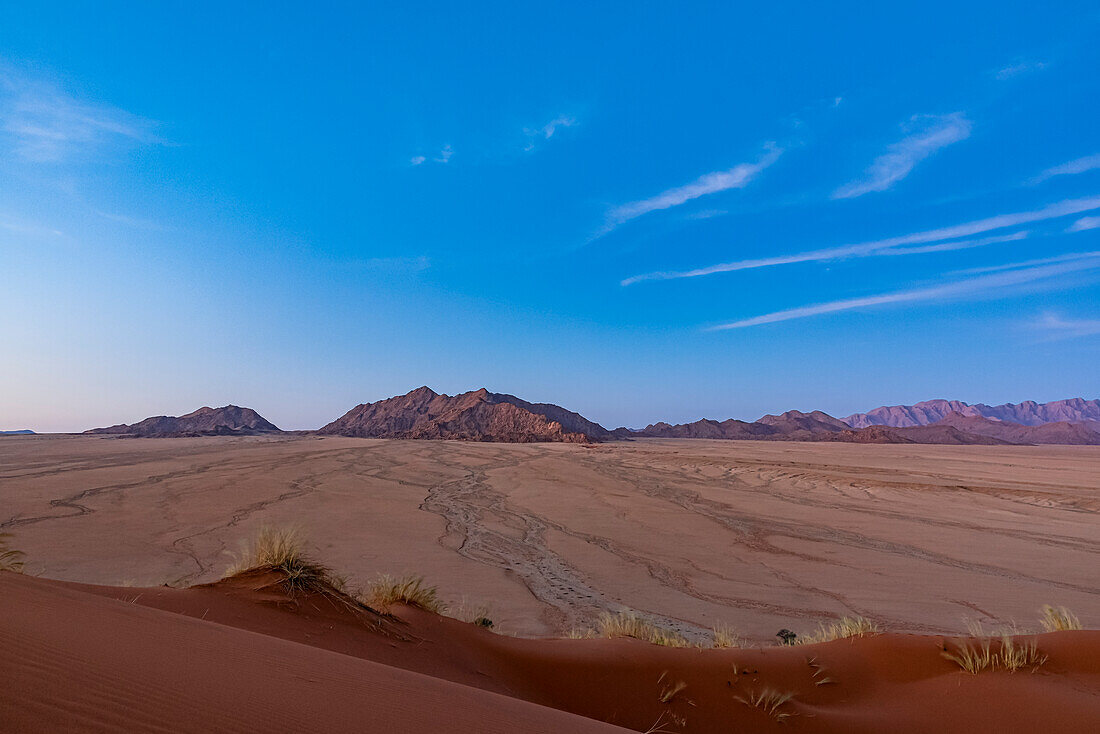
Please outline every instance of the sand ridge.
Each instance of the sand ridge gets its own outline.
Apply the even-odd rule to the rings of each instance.
[[[1047,661],[1027,669],[967,674],[941,654],[962,641],[935,636],[886,634],[806,646],[716,649],[666,648],[628,639],[532,640],[498,635],[470,624],[398,604],[392,622],[380,628],[324,596],[276,597],[244,578],[190,589],[93,587],[0,572],[0,654],[6,665],[0,667],[0,730],[158,731],[353,730],[387,731],[568,732],[656,731],[704,734],[733,731],[867,732],[1090,731],[1100,725],[1100,632],[1060,632],[1020,638],[1034,641]],[[749,702],[772,691],[785,698],[770,712]]]

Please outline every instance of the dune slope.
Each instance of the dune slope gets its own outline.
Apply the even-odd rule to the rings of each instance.
[[[45,731],[245,732],[268,731],[325,732],[345,731],[424,732],[615,732],[623,729],[466,686],[232,626],[166,612],[19,575],[0,573],[0,660],[0,730],[12,732]]]
[[[941,654],[958,641],[937,636],[887,634],[808,646],[713,650],[662,648],[631,640],[538,640],[511,638],[413,608],[396,607],[393,621],[380,630],[324,598],[302,597],[293,602],[253,590],[246,579],[187,589],[91,587],[0,573],[0,606],[6,623],[0,631],[0,705],[6,730],[93,730],[252,731],[257,729],[488,732],[593,732],[632,731],[701,732],[758,731],[856,732],[1091,731],[1100,727],[1100,632],[1062,632],[1035,636],[1039,649],[1050,659],[1036,671],[965,673]],[[792,695],[773,715],[746,702],[769,690]]]

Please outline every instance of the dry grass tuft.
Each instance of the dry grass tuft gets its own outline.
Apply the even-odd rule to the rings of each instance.
[[[783,693],[766,688],[756,693],[752,693],[746,697],[737,696],[737,700],[749,706],[760,709],[776,720],[780,722],[794,715],[794,712],[781,710],[783,706],[793,699],[794,694],[789,692]]]
[[[395,633],[387,618],[346,591],[346,580],[327,567],[306,554],[304,539],[298,529],[263,527],[259,532],[240,560],[228,570],[224,578],[246,577],[263,581],[257,590],[278,588],[292,600],[301,595],[316,595],[325,598],[336,607],[350,612],[371,628],[388,634]]]
[[[300,594],[342,592],[346,582],[330,569],[306,554],[304,540],[299,530],[292,528],[262,527],[239,561],[227,571],[226,578],[240,575],[247,572],[268,571],[281,575],[279,584],[291,597]]]
[[[425,585],[423,577],[417,576],[407,576],[398,578],[387,575],[381,575],[370,583],[362,595],[366,603],[381,609],[388,609],[393,605],[399,603],[415,606],[436,614],[443,614],[447,607],[439,597],[436,587]]]
[[[1042,608],[1042,616],[1040,620],[1043,628],[1047,632],[1077,630],[1081,630],[1082,626],[1077,616],[1070,611],[1065,607],[1053,607],[1045,604]]]
[[[615,614],[603,612],[597,621],[597,630],[600,635],[608,638],[627,637],[642,640],[653,644],[670,647],[687,647],[691,644],[683,636],[672,630],[661,628],[631,612],[622,612]]]
[[[818,631],[796,639],[793,644],[812,644],[834,640],[842,638],[861,637],[880,633],[878,625],[864,617],[856,617],[844,617],[837,621],[826,625],[820,625]]]
[[[24,569],[24,564],[23,559],[26,555],[22,552],[11,548],[10,543],[13,536],[9,533],[0,533],[0,569],[17,573],[22,573]]]
[[[719,624],[712,629],[712,648],[737,648],[742,646],[743,642],[730,627]]]
[[[958,644],[954,652],[945,650],[942,654],[945,658],[957,664],[965,672],[975,674],[985,671],[1003,670],[1012,672],[1029,667],[1033,672],[1047,661],[1047,656],[1039,652],[1035,639],[1024,643],[1017,642],[1012,636],[1005,634],[996,643],[990,636]]]
[[[679,681],[674,684],[667,685],[663,687],[658,698],[660,703],[669,703],[680,693],[687,688],[687,684],[683,681]]]
[[[683,729],[686,725],[686,719],[666,710],[656,719],[652,725],[640,734],[675,734]]]

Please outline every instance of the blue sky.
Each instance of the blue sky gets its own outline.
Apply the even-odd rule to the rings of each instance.
[[[356,405],[428,385],[448,394],[481,387],[564,405],[610,427],[818,408],[837,415],[936,397],[991,403],[1100,395],[1100,12],[1094,3],[780,4],[755,9],[729,4],[389,4],[61,3],[5,3],[0,17],[0,429],[74,430],[232,402],[253,407],[283,428],[315,428]]]

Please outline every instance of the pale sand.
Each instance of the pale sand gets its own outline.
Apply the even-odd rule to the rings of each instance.
[[[782,627],[808,631],[820,621],[859,613],[894,631],[961,632],[967,620],[1033,627],[1039,605],[1068,605],[1088,624],[1100,625],[1100,447],[965,447],[649,440],[586,446],[551,444],[516,445],[305,437],[168,439],[121,439],[110,437],[20,436],[0,438],[0,530],[15,533],[15,545],[27,553],[27,571],[59,579],[118,585],[188,584],[216,579],[261,524],[300,525],[324,562],[358,580],[380,573],[422,573],[451,604],[488,605],[499,629],[526,635],[556,634],[587,625],[603,610],[635,609],[695,635],[720,622],[755,640],[768,640]]]

